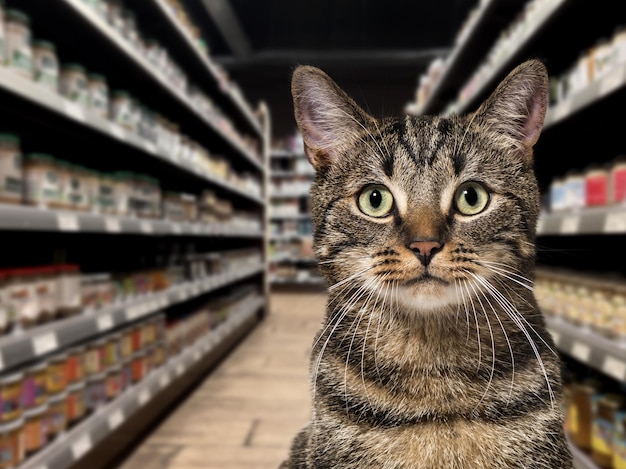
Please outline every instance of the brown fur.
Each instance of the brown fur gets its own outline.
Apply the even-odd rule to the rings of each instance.
[[[532,147],[538,139],[546,109],[547,75],[543,64],[530,60],[513,71],[476,113],[468,116],[431,117],[377,120],[363,112],[324,72],[308,66],[296,69],[292,83],[296,119],[303,135],[307,155],[317,172],[311,191],[316,257],[330,286],[326,316],[313,347],[311,363],[314,408],[310,424],[295,438],[286,468],[369,468],[404,469],[519,468],[568,469],[573,466],[562,428],[560,364],[530,286],[534,275],[534,234],[540,199],[532,167]],[[490,204],[478,215],[464,216],[456,210],[452,200],[458,187],[466,181],[480,182],[490,193]],[[383,185],[394,195],[394,209],[387,217],[373,218],[360,210],[357,199],[364,187],[373,184]],[[442,246],[425,265],[410,247],[413,240],[434,240]]]

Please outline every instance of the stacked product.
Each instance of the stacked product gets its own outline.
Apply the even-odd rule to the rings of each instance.
[[[550,188],[550,211],[559,212],[583,209],[587,207],[622,205],[626,200],[626,158],[618,157],[612,163],[602,166],[593,165],[581,172],[573,171],[563,177],[555,178],[552,182]]]
[[[8,9],[4,12],[6,21],[0,27],[6,38],[4,51],[0,48],[0,56],[4,55],[3,64],[18,75],[40,84],[51,92],[58,93],[102,119],[108,119],[156,145],[173,159],[208,171],[214,157],[204,148],[180,132],[177,124],[142,104],[126,90],[109,90],[107,78],[99,73],[90,72],[80,63],[59,63],[55,46],[49,41],[31,40],[30,19],[24,12]],[[154,40],[142,40],[137,32],[134,13],[122,9],[121,1],[108,0],[91,2],[126,39],[130,41],[171,84],[186,93],[195,109],[243,147],[259,161],[259,140],[238,133],[231,122],[214,104],[208,96],[197,88],[187,85],[187,79],[165,50]]]
[[[0,467],[5,468],[15,467],[62,435],[68,429],[102,406],[118,397],[127,389],[144,379],[151,370],[163,364],[166,358],[165,339],[165,316],[159,315],[112,334],[104,336],[68,349],[19,370],[15,370],[0,377]]]

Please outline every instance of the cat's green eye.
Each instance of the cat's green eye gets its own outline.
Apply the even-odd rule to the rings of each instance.
[[[476,182],[465,182],[459,186],[454,197],[454,204],[457,211],[462,214],[468,216],[475,215],[483,211],[487,206],[491,197],[483,185]]]
[[[393,210],[393,197],[390,191],[385,187],[381,185],[371,185],[363,189],[358,198],[358,205],[360,210],[365,214],[369,216],[379,218],[387,216]]]

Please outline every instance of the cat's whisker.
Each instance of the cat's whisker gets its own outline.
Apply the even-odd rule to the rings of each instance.
[[[469,282],[471,287],[475,294],[476,298],[479,303],[488,326],[490,334],[491,345],[492,355],[492,359],[491,370],[489,375],[489,379],[487,383],[486,388],[481,398],[477,404],[474,410],[476,410],[480,406],[487,395],[490,387],[493,381],[493,377],[495,372],[496,355],[495,350],[495,340],[493,335],[493,331],[491,325],[488,315],[478,293],[480,290],[475,283],[476,282],[470,280]]]
[[[513,350],[506,329],[503,324],[496,309],[483,291],[479,289],[485,300],[489,305],[495,317],[499,324],[502,331],[508,347],[510,352],[512,372],[511,375],[511,382],[509,394],[507,404],[511,401],[513,391],[515,375],[515,360]],[[476,278],[478,276],[471,272],[467,271],[465,272]]]
[[[461,141],[456,149],[457,152],[461,150],[462,146],[469,131],[477,114],[478,113],[474,113],[470,119],[470,120],[466,128],[462,137]]]
[[[333,285],[328,287],[328,290],[331,291],[335,290],[338,287],[354,279],[368,271],[373,269],[375,267],[373,266],[369,266],[361,271],[354,274],[338,282]]]
[[[493,266],[501,263],[486,262],[486,261],[474,260],[474,262],[485,267],[493,272],[503,276],[517,283],[527,289],[532,290],[533,281],[527,277],[516,273],[510,270],[505,269]],[[506,274],[510,275],[511,277],[507,276]]]
[[[537,347],[533,339],[521,320],[526,322],[540,339],[544,340],[525,319],[523,316],[488,280],[483,277],[478,275],[476,278],[492,295],[504,310],[512,321],[515,323],[526,338],[533,351],[545,379],[548,391],[550,397],[551,405],[554,405],[555,398],[547,373],[547,371]],[[550,350],[550,347],[546,344]]]
[[[372,297],[377,292],[377,288],[372,288],[364,304],[361,305],[357,314],[353,322],[345,335],[349,334],[354,325],[354,332],[351,339],[346,357],[344,376],[344,387],[345,395],[346,413],[349,413],[348,384],[347,386],[348,368],[351,351],[360,325],[364,315],[369,310],[368,307]],[[369,400],[369,396],[367,394],[367,390],[365,389],[367,399]],[[364,380],[363,383],[365,386]]]
[[[477,336],[478,350],[478,357],[477,370],[480,370],[482,357],[482,348],[480,336],[480,330],[479,323],[475,307],[471,293],[470,293],[466,283],[462,286],[464,286],[467,292],[469,301],[471,305],[475,321],[476,327]]]
[[[386,306],[387,301],[389,298],[389,310],[391,310],[392,302],[391,304],[391,299],[388,295],[389,288],[391,288],[391,295],[393,295],[393,291],[395,283],[396,282],[392,280],[391,284],[387,284],[383,297],[383,301],[381,307],[381,311],[377,315],[378,321],[374,345],[374,365],[376,373],[380,381],[382,382],[380,371],[378,366],[377,353],[377,349],[380,330],[381,319],[383,314],[387,311]]]
[[[317,383],[317,377],[319,372],[319,368],[325,351],[331,338],[339,325],[343,320],[354,303],[360,299],[366,292],[370,282],[374,282],[375,278],[370,278],[356,290],[344,306],[340,309],[331,331],[329,332],[325,342],[316,358],[316,365],[313,373],[313,391],[312,389],[313,399],[316,395]],[[319,341],[333,323],[334,318],[329,320],[328,324],[320,334],[314,345],[313,350]]]

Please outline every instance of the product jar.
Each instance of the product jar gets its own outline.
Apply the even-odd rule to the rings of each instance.
[[[131,358],[123,360],[121,364],[121,391],[125,391],[127,389],[131,386],[133,382],[132,377],[132,360]]]
[[[67,385],[67,363],[68,355],[64,353],[52,356],[48,361],[46,389],[49,395],[58,393],[64,391]]]
[[[106,403],[106,373],[101,373],[94,375],[87,378],[85,395],[86,401],[86,407],[88,411],[93,411]]]
[[[4,296],[7,277],[8,272],[0,270],[0,335],[7,334],[12,329],[13,325],[13,320],[11,316],[11,312]]]
[[[132,329],[128,328],[121,331],[120,336],[119,349],[120,359],[127,359],[131,357],[133,352]]]
[[[76,382],[81,381],[85,378],[85,362],[86,346],[80,346],[78,347],[74,347],[67,350],[66,377],[67,384],[70,385]]]
[[[7,9],[5,13],[5,21],[6,51],[5,55],[8,66],[22,76],[31,79],[33,74],[31,41],[30,20],[28,16],[20,11],[12,9]]]
[[[626,201],[626,157],[621,157],[616,160],[611,169],[610,174],[610,202],[617,204],[624,204]]]
[[[130,203],[133,187],[133,176],[131,172],[116,172],[114,176],[115,184],[115,213],[120,216],[128,216],[130,213]]]
[[[36,452],[46,445],[48,433],[46,417],[48,410],[48,404],[43,404],[43,405],[30,409],[24,412],[24,424],[23,428],[24,448],[25,454],[27,456]]]
[[[23,181],[22,160],[20,144],[20,140],[17,135],[6,133],[0,133],[0,202],[13,203],[21,203],[23,195]]]
[[[86,383],[83,381],[71,385],[67,389],[67,420],[68,424],[72,424],[78,421],[84,417],[86,412],[86,398],[85,393]]]
[[[0,423],[6,423],[19,418],[22,414],[22,404],[21,400],[22,392],[22,386],[24,375],[22,372],[17,372],[6,376],[0,377]]]
[[[146,354],[145,349],[134,354],[133,354],[131,366],[132,368],[132,382],[136,383],[143,380],[147,373],[147,365]]]
[[[132,125],[131,98],[129,93],[123,90],[115,90],[112,94],[109,113],[110,120],[129,130],[133,130]]]
[[[140,324],[132,327],[131,331],[132,349],[133,352],[136,352],[142,349],[145,345],[143,341],[143,328]]]
[[[106,17],[108,22],[112,27],[116,29],[118,33],[123,34],[124,30],[123,5],[122,0],[108,0],[106,3],[107,8],[107,12]]]
[[[92,73],[88,75],[88,108],[97,115],[103,119],[107,119],[109,112],[109,94],[106,78],[100,74]]]
[[[57,93],[59,85],[59,65],[54,44],[48,41],[37,40],[32,43],[33,61],[33,67],[34,81],[41,84],[51,91]]]
[[[54,319],[57,315],[58,303],[57,305],[58,295],[57,290],[58,278],[58,272],[55,266],[45,266],[36,269],[35,293],[39,304],[40,314],[40,322],[45,323]]]
[[[115,210],[116,186],[114,177],[112,175],[101,173],[98,179],[99,190],[98,191],[98,202],[99,212],[103,214],[114,214]]]
[[[112,400],[118,397],[122,390],[122,367],[119,365],[111,367],[107,370],[105,383],[106,395],[107,400]]]
[[[26,409],[28,409],[40,406],[46,402],[48,397],[47,386],[47,362],[41,362],[30,367],[25,370],[21,396],[22,406]]]
[[[61,433],[65,431],[67,427],[67,392],[62,392],[49,397],[48,404],[47,424],[48,434],[48,439],[51,440]]]
[[[20,465],[24,458],[23,431],[24,421],[23,417],[7,423],[0,424],[0,469],[12,469],[16,468]]]
[[[114,334],[107,337],[106,341],[104,357],[104,367],[107,368],[118,364],[120,357],[120,344],[121,334]]]
[[[79,270],[79,266],[75,264],[63,264],[56,267],[59,274],[57,287],[58,297],[58,309],[61,317],[66,317],[77,314],[81,309],[80,275]]]
[[[159,367],[165,363],[165,347],[164,342],[160,342],[156,344],[155,349],[155,356],[154,363],[155,361],[155,366]]]
[[[609,177],[608,172],[605,168],[590,168],[586,173],[585,178],[586,206],[602,206],[608,204],[608,193]]]
[[[600,387],[599,382],[592,380],[587,380],[581,383],[575,382],[571,384],[571,402],[568,411],[568,420],[570,427],[570,432],[573,442],[580,448],[586,451],[591,450],[591,435],[593,412],[593,399],[594,395],[599,393]]]
[[[82,65],[74,63],[62,64],[60,73],[59,90],[60,94],[69,100],[86,107],[88,100],[88,94],[87,77],[85,69]]]
[[[25,195],[25,201],[27,204],[34,205],[44,208],[50,208],[57,207],[61,204],[60,189],[60,180],[59,169],[56,162],[52,156],[46,154],[34,153],[26,156],[24,163]]]
[[[22,328],[31,328],[39,323],[40,308],[35,288],[37,279],[36,276],[36,269],[28,268],[14,269],[8,271],[9,276],[7,280],[5,292],[5,298],[13,316]]]
[[[612,468],[613,454],[613,440],[615,429],[614,423],[616,414],[619,409],[623,407],[626,400],[622,395],[616,394],[596,394],[593,399],[592,447],[592,458],[600,467],[610,469]]]
[[[103,373],[104,369],[104,353],[105,341],[101,339],[88,345],[87,350],[85,356],[85,372],[87,377],[97,374]]]

